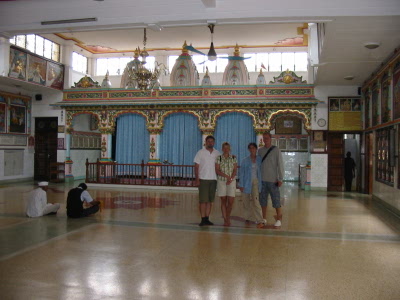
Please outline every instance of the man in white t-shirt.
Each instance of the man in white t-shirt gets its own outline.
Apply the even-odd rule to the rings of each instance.
[[[48,188],[48,182],[39,182],[38,185],[39,187],[32,191],[29,196],[27,209],[26,213],[28,217],[38,217],[52,214],[56,214],[60,207],[60,203],[47,203],[47,194],[46,192]]]
[[[215,148],[214,150],[215,138],[212,136],[207,136],[205,142],[205,147],[198,151],[194,159],[195,167],[195,186],[198,186],[199,192],[199,209],[201,216],[201,222],[198,226],[214,225],[209,219],[211,211],[215,196],[217,184],[217,178],[215,168],[215,164],[216,158],[221,154]]]

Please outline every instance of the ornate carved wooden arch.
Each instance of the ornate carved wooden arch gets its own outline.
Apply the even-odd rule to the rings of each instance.
[[[274,112],[270,115],[267,121],[267,126],[268,130],[271,130],[275,128],[275,122],[276,118],[283,116],[295,116],[301,118],[303,121],[304,130],[305,129],[308,133],[311,129],[311,122],[310,118],[305,112],[298,110],[287,109],[283,109]]]
[[[72,122],[75,116],[86,114],[87,114],[95,116],[98,122],[99,125],[100,123],[100,119],[99,112],[97,111],[82,111],[66,110],[66,126],[69,128],[73,128],[73,126]]]
[[[173,114],[181,113],[185,113],[190,114],[196,117],[198,122],[198,126],[200,127],[201,123],[201,117],[198,113],[198,112],[191,110],[167,110],[169,111],[165,111],[159,118],[161,128],[164,127],[164,122],[166,117]]]
[[[146,119],[146,125],[150,124],[149,123],[149,118],[147,114],[142,111],[138,110],[120,110],[122,111],[117,111],[113,116],[111,122],[110,127],[115,128],[116,121],[119,116],[126,114],[136,114],[142,116]]]
[[[248,110],[242,109],[225,109],[227,110],[222,110],[213,115],[211,119],[211,124],[213,128],[215,128],[217,119],[223,115],[227,113],[236,112],[243,113],[251,117],[253,121],[253,127],[256,128],[257,122],[256,117],[253,113]]]

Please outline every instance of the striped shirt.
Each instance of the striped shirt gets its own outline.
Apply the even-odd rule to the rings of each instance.
[[[223,154],[219,156],[218,156],[215,163],[220,165],[220,171],[229,176],[231,176],[234,169],[234,165],[237,164],[237,160],[236,156],[230,155],[227,157],[226,158]],[[227,181],[227,178],[223,177],[224,176],[217,175],[218,180],[225,181]]]

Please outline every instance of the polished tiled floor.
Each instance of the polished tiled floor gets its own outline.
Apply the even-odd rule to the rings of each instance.
[[[104,208],[98,215],[80,220],[67,220],[65,213],[65,198],[70,186],[52,185],[48,193],[48,198],[64,204],[58,215],[32,219],[24,218],[24,211],[27,195],[34,185],[28,184],[0,185],[0,299],[400,299],[400,221],[385,210],[372,204],[368,196],[354,193],[308,192],[298,190],[295,184],[285,183],[283,193],[285,200],[283,225],[281,229],[256,229],[254,225],[246,227],[241,216],[240,194],[236,197],[231,228],[223,227],[217,200],[211,219],[217,226],[198,228],[197,192],[165,191],[116,188],[88,188],[93,197],[104,201]],[[273,211],[269,210],[270,224],[273,220]]]

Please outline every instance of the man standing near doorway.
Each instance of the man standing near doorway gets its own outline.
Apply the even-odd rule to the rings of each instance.
[[[209,219],[211,211],[215,196],[217,184],[217,178],[215,170],[215,164],[216,158],[221,154],[215,148],[214,150],[215,138],[212,136],[207,136],[205,142],[205,147],[198,151],[194,159],[195,167],[195,186],[198,186],[199,192],[199,209],[201,217],[201,221],[199,226],[214,225]]]
[[[354,160],[351,156],[351,152],[347,152],[345,160],[345,183],[346,191],[351,192],[353,178],[355,178],[355,169],[356,165]]]
[[[262,184],[262,188],[260,196],[260,202],[265,225],[267,222],[267,208],[268,196],[271,195],[272,205],[276,211],[276,218],[275,227],[281,227],[282,214],[280,198],[280,188],[282,184],[284,171],[283,166],[282,154],[278,147],[272,146],[271,134],[268,132],[264,132],[263,137],[264,147],[260,148],[258,152],[262,159],[261,172]]]

